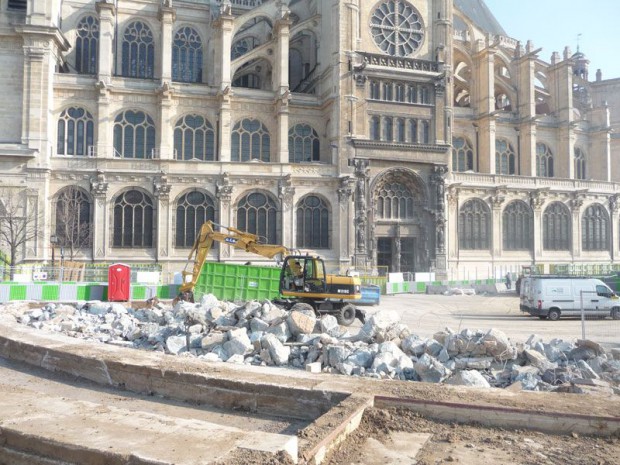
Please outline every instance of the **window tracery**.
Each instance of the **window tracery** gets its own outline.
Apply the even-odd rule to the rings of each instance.
[[[318,134],[312,127],[306,124],[298,124],[289,129],[289,162],[294,163],[320,161],[320,142]]]
[[[329,210],[325,201],[318,197],[313,195],[308,195],[301,200],[296,208],[297,246],[302,248],[325,249],[329,248]]]
[[[57,135],[57,155],[68,155],[85,156],[89,154],[89,147],[93,146],[94,142],[94,120],[91,114],[83,108],[75,107],[71,107],[64,110],[59,117]]]
[[[491,240],[490,225],[490,211],[486,204],[480,199],[473,199],[466,202],[461,208],[459,212],[458,237],[459,235],[459,248],[463,250],[489,250]]]
[[[97,74],[97,65],[99,33],[99,23],[98,19],[92,16],[88,16],[80,20],[76,28],[76,69],[79,74]]]
[[[175,81],[191,83],[198,83],[202,81],[202,73],[203,59],[202,42],[198,33],[194,28],[186,26],[178,30],[175,35],[172,48],[172,79]]]
[[[405,57],[409,56],[420,48],[424,35],[424,28],[421,17],[417,10],[409,2],[402,0],[387,0],[378,5],[373,12],[370,20],[371,34],[376,44],[383,52],[393,56]]]
[[[119,195],[115,201],[114,206],[114,220],[113,247],[153,247],[153,239],[156,229],[156,225],[153,220],[154,214],[153,203],[150,197],[137,190],[129,190]]]
[[[176,238],[175,243],[177,247],[192,247],[199,233],[201,226],[207,221],[215,221],[215,207],[212,198],[205,193],[197,190],[183,195],[177,202],[176,213]]]
[[[277,216],[278,212],[276,202],[271,197],[259,192],[254,192],[243,197],[237,204],[237,228],[241,230],[257,235],[268,243],[275,244],[279,242],[277,236]]]
[[[215,161],[215,132],[213,127],[210,122],[200,115],[187,115],[177,121],[174,131],[174,146],[176,159],[181,160],[190,160]]]
[[[245,161],[256,160],[266,162],[270,162],[270,136],[268,130],[260,120],[246,118],[236,123],[233,129],[232,134],[231,161]]]

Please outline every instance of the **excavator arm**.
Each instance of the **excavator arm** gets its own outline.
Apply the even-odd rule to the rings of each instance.
[[[233,247],[239,249],[265,257],[272,258],[279,254],[283,257],[289,254],[289,249],[281,245],[263,244],[259,242],[259,236],[230,227],[220,225],[207,220],[202,226],[197,238],[188,257],[188,263],[193,262],[193,267],[191,272],[183,270],[183,282],[180,288],[180,298],[184,300],[190,300],[202,268],[214,241],[232,246]],[[213,227],[219,227],[220,231],[216,231]],[[220,230],[226,230],[228,233],[223,232]],[[186,278],[191,275],[191,279]]]

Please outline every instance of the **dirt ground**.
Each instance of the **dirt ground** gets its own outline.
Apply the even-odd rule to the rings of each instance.
[[[430,421],[406,410],[390,410],[368,409],[365,414],[359,429],[331,455],[325,465],[368,465],[364,458],[364,448],[359,446],[369,438],[376,438],[390,448],[390,433],[397,431],[424,433],[430,433],[430,439],[417,456],[417,462],[398,462],[411,464],[430,465],[457,463],[463,465],[565,465],[569,464],[582,465],[615,465],[620,463],[620,438],[607,438],[585,437],[574,434],[570,436],[556,436],[521,430],[505,430],[463,425],[442,423]],[[385,464],[395,462],[386,460]]]

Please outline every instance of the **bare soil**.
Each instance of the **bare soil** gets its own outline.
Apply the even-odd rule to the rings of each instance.
[[[620,463],[620,437],[607,438],[589,437],[575,434],[568,436],[557,436],[522,430],[507,430],[430,421],[409,411],[396,409],[382,410],[372,408],[367,410],[358,429],[328,457],[325,465],[364,464],[363,448],[359,446],[369,437],[375,438],[389,447],[390,433],[396,431],[428,433],[432,435],[431,439],[417,456],[417,465],[430,465],[454,463],[473,465],[499,464],[508,465],[564,465],[568,464],[591,465],[615,465]]]

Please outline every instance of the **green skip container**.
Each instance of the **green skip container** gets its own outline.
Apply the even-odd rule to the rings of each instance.
[[[220,300],[234,301],[239,300],[260,300],[273,299],[279,297],[279,284],[281,268],[277,267],[233,264],[214,262],[205,262],[194,289],[195,300],[199,300],[204,294],[212,294]]]

